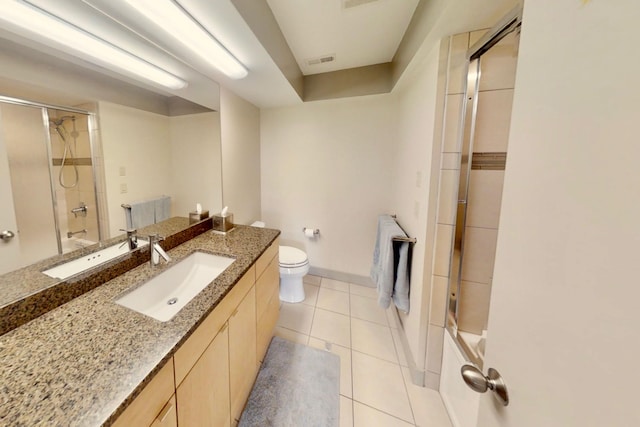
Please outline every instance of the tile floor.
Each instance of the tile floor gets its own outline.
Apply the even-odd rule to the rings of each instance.
[[[412,385],[409,378],[409,372],[399,340],[397,325],[388,312],[378,306],[375,289],[320,277],[307,275],[305,279],[306,300],[299,304],[282,303],[280,316],[276,329],[276,335],[286,339],[327,350],[339,355],[341,362],[340,395],[340,427],[412,426],[431,427],[452,427],[438,391]]]

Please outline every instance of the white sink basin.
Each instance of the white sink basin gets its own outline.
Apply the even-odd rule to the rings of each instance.
[[[195,252],[138,288],[116,300],[116,303],[133,310],[164,322],[169,320],[179,312],[184,306],[234,262],[234,259],[200,252]]]
[[[60,265],[44,271],[43,274],[53,278],[66,279],[72,276],[90,269],[114,259],[129,252],[128,244],[125,242],[120,242],[113,245]],[[148,244],[148,242],[138,238],[138,247],[142,247]]]

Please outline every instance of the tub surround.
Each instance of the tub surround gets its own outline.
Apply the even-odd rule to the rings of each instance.
[[[59,279],[49,277],[40,272],[44,270],[76,258],[81,254],[87,254],[109,245],[124,242],[123,237],[119,236],[98,244],[66,254],[55,256],[7,274],[0,276],[0,335],[10,331],[122,274],[149,260],[149,249],[142,248],[63,281]],[[210,219],[190,226],[188,218],[174,217],[160,223],[148,226],[138,231],[141,236],[157,233],[167,238],[160,244],[166,251],[212,228]]]
[[[151,268],[147,262],[75,299],[0,337],[0,376],[3,386],[0,393],[3,404],[0,408],[0,420],[7,425],[110,425],[172,356],[250,267],[279,235],[278,230],[241,226],[236,226],[234,231],[224,236],[206,232],[169,251],[173,262]],[[116,304],[114,299],[181,260],[196,250],[235,257],[235,262],[176,315],[172,320],[162,323]]]

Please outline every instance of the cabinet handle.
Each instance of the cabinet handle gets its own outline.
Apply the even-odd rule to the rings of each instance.
[[[237,315],[238,311],[238,308],[236,308],[232,314],[231,317],[235,317],[233,316]]]
[[[160,423],[164,423],[164,422],[167,417],[171,412],[175,405],[173,404],[173,400],[170,400],[165,406],[158,417],[160,421]]]
[[[228,325],[228,322],[225,322],[216,335],[217,335],[223,332],[227,329]]]

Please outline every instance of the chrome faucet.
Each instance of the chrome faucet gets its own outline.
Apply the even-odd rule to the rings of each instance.
[[[129,250],[133,250],[137,248],[138,246],[137,233],[137,229],[120,229],[120,231],[125,231],[127,235],[127,238],[126,243],[128,243]]]
[[[78,231],[68,231],[67,233],[67,237],[70,238],[76,235],[77,234],[86,234],[87,232],[86,228]]]
[[[171,261],[171,259],[167,253],[163,250],[159,243],[161,241],[165,238],[160,236],[156,233],[148,236],[149,241],[150,253],[150,266],[153,267],[160,263],[160,256],[167,262]]]

